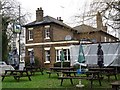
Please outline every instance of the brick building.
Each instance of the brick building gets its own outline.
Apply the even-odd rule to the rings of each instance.
[[[103,37],[107,37],[106,39],[106,41],[108,37],[112,40],[116,40],[118,39],[110,35],[106,32],[102,30],[99,30],[95,29],[95,31],[92,27],[90,28],[94,30],[90,30],[89,32],[89,28],[90,26],[84,25],[73,28],[72,28],[64,23],[63,24],[63,20],[59,17],[56,19],[52,17],[48,16],[45,16],[44,18],[44,13],[41,7],[36,10],[36,20],[33,22],[29,23],[23,26],[26,28],[26,55],[25,60],[29,60],[29,51],[33,50],[35,55],[35,58],[38,58],[39,62],[39,64],[43,67],[51,67],[56,62],[60,62],[60,52],[62,48],[64,51],[65,56],[65,60],[66,62],[70,62],[70,55],[69,46],[75,44],[79,44],[79,41],[82,39],[94,39],[98,42],[100,42],[105,41],[101,38]],[[86,30],[87,27],[88,29],[88,31],[84,31],[85,32],[80,31],[79,27],[84,27],[84,30]]]

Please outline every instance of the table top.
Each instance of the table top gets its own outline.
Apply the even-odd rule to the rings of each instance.
[[[26,72],[28,70],[6,70],[4,71],[11,72]]]
[[[54,70],[73,70],[75,68],[71,67],[52,67],[49,69]]]
[[[97,71],[98,70],[99,71],[104,70],[102,71],[114,70],[114,68],[89,68],[89,70]]]
[[[87,73],[95,74],[93,73],[100,73],[100,71],[86,71],[82,73],[88,74]],[[77,73],[77,71],[61,71],[64,73]]]

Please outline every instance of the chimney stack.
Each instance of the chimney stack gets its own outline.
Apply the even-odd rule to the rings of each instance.
[[[101,16],[100,12],[97,12],[96,21],[97,19],[97,28],[98,30],[102,30],[103,26],[102,20],[102,16]]]
[[[37,8],[36,13],[36,21],[38,22],[43,20],[43,11],[41,7],[39,8]]]

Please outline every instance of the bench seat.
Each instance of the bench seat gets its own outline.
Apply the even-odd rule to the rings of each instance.
[[[61,79],[61,85],[62,87],[63,80],[66,79],[70,79],[72,85],[73,83],[72,79],[84,79],[92,81],[91,82],[91,87],[92,89],[93,81],[94,80],[99,80],[100,87],[101,85],[101,81],[103,78],[104,77],[95,78],[83,76],[66,76],[62,77],[58,77],[58,79]]]
[[[45,72],[48,74],[49,74],[49,79],[51,75],[52,74],[56,73],[57,75],[58,76],[59,76],[59,72],[49,71]]]

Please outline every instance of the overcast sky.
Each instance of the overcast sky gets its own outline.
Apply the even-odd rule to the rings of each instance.
[[[35,20],[36,12],[35,12],[37,8],[42,7],[42,8],[44,11],[44,16],[48,15],[54,17],[54,18],[61,17],[62,17],[62,18],[65,24],[66,23],[71,23],[71,18],[72,18],[76,15],[80,13],[82,10],[83,12],[83,7],[85,4],[85,3],[89,4],[90,1],[93,1],[91,0],[16,0],[21,3],[22,10],[26,11],[32,14],[30,15],[32,16],[31,19],[32,21]]]

